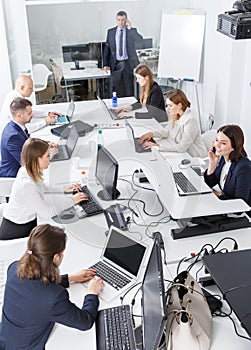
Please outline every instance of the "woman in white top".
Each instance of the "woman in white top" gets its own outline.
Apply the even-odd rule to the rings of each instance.
[[[194,117],[190,109],[190,102],[183,91],[179,89],[174,89],[169,92],[166,97],[166,103],[169,115],[169,119],[166,127],[161,131],[149,132],[140,137],[139,142],[144,144],[143,148],[149,148],[156,145],[156,144],[150,141],[151,137],[161,138],[157,143],[161,151],[174,152],[188,152],[193,157],[207,157],[207,150],[201,138],[201,133],[198,121]]]
[[[22,166],[19,170],[13,185],[9,201],[4,208],[3,213],[3,220],[0,227],[0,239],[4,240],[18,238],[28,236],[32,228],[37,225],[37,218],[38,214],[42,219],[48,219],[57,214],[58,214],[55,208],[48,206],[44,198],[44,193],[49,191],[72,193],[73,190],[80,190],[80,184],[72,184],[64,187],[60,186],[50,186],[43,181],[43,170],[48,168],[50,161],[50,145],[45,141],[35,138],[29,138],[25,143],[22,150],[21,158]],[[70,198],[67,196],[64,197],[64,202],[61,209],[66,209],[83,200],[87,199],[86,195],[82,192],[78,192]]]

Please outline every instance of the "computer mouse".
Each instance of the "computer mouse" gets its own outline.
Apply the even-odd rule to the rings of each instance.
[[[62,213],[64,214],[60,215],[60,218],[63,220],[67,220],[71,219],[75,216],[74,213]]]
[[[181,162],[182,165],[187,165],[188,164],[192,162],[188,159],[183,159]]]

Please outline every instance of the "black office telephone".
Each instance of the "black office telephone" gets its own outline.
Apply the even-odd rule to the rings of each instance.
[[[119,204],[114,204],[116,205],[111,205],[111,206],[104,210],[104,212],[108,227],[109,227],[112,225],[122,230],[127,230],[128,228],[124,215],[121,208]]]

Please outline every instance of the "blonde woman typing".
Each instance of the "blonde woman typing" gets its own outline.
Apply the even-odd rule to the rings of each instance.
[[[67,192],[72,193],[73,189],[80,190],[80,185],[76,184],[72,184],[64,187],[50,186],[43,181],[43,170],[48,168],[50,161],[50,145],[45,141],[35,138],[30,138],[25,142],[22,150],[21,159],[22,166],[19,170],[13,185],[9,201],[6,205],[3,211],[3,220],[0,229],[0,239],[4,240],[18,238],[28,236],[30,232],[37,224],[37,215],[44,219],[48,219],[57,214],[55,208],[48,206],[44,198],[44,193],[50,189],[54,192]],[[83,200],[87,199],[86,195],[82,192],[78,192],[70,198],[65,195],[61,210],[66,209]]]
[[[190,109],[190,103],[183,91],[179,89],[174,89],[169,92],[166,97],[166,101],[169,117],[167,126],[160,131],[153,132],[149,132],[141,136],[139,140],[140,144],[144,142],[144,148],[149,148],[157,145],[149,141],[152,136],[160,139],[157,144],[160,148],[160,150],[170,152],[187,152],[193,157],[207,157],[207,150],[201,138],[201,131],[198,122],[194,117]]]

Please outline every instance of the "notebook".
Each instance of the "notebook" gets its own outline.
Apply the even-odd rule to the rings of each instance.
[[[139,276],[145,261],[148,250],[146,246],[129,237],[123,232],[111,225],[104,248],[100,257],[99,261],[92,265],[90,268],[94,268],[97,272],[97,276],[99,276],[104,280],[105,284],[100,296],[104,300],[107,302],[117,297],[128,289],[137,282],[138,276]]]
[[[75,126],[73,125],[71,125],[69,135],[67,139],[67,141],[65,145],[58,145],[58,153],[53,156],[50,162],[59,161],[70,159],[77,143],[78,139],[78,133]]]
[[[73,100],[72,99],[68,107],[68,109],[66,115],[61,116],[57,116],[57,121],[52,125],[61,125],[57,127],[52,129],[51,128],[51,133],[62,138],[68,138],[70,133],[71,125],[74,125],[78,133],[78,136],[83,136],[88,132],[92,131],[94,127],[87,123],[85,123],[79,120],[73,121],[73,119],[75,108],[75,104]]]
[[[111,109],[109,109],[104,101],[97,95],[97,98],[106,114],[108,116],[112,119],[115,120],[120,120],[125,118],[129,119],[127,118],[132,118],[132,116],[126,116],[122,118],[118,117],[118,115],[115,110]]]
[[[139,138],[135,137],[133,128],[127,120],[125,120],[125,125],[127,136],[127,137],[131,143],[132,143],[134,147],[136,152],[139,153],[147,152],[151,152],[151,148],[144,149],[142,146],[144,145],[144,143],[140,144],[139,143]],[[154,139],[152,138],[151,137],[150,141],[156,143]]]

